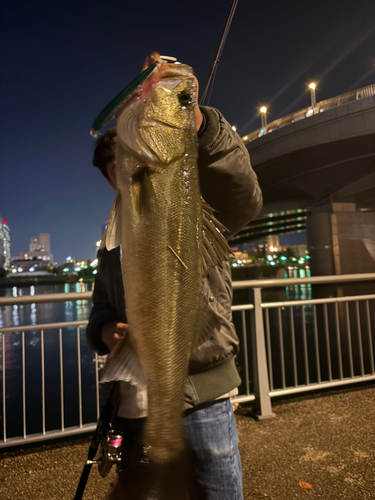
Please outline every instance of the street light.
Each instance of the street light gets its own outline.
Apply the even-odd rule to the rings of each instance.
[[[309,88],[310,88],[311,98],[311,106],[314,107],[316,106],[316,94],[315,92],[316,88],[316,84],[314,83],[310,83]]]
[[[263,105],[260,109],[261,117],[261,126],[263,130],[264,131],[267,125],[267,108],[264,106]]]
[[[236,132],[237,130],[237,129],[236,125],[232,125],[232,130]]]

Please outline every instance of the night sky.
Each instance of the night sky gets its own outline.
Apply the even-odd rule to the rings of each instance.
[[[115,194],[91,162],[94,140],[88,135],[93,119],[108,102],[139,73],[145,56],[153,49],[175,57],[194,68],[203,89],[233,0],[154,1],[132,2],[124,0],[92,1],[22,1],[4,3],[1,10],[0,89],[1,102],[0,169],[0,213],[11,229],[11,255],[28,250],[29,238],[43,232],[51,232],[51,251],[59,264],[70,254],[78,260],[95,257],[95,242],[101,237],[101,227],[109,215]],[[317,100],[322,100],[375,82],[375,1],[319,0],[314,2],[286,1],[259,2],[240,0],[218,70],[210,104],[221,110],[230,123],[237,125],[240,136],[260,127],[259,105],[268,105],[270,121],[309,104],[308,82],[317,81]]]

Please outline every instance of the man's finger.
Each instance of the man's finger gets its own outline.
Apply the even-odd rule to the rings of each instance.
[[[160,53],[156,51],[152,51],[146,58],[143,65],[142,69],[142,73],[144,71],[155,62],[159,60],[160,60]]]
[[[117,323],[116,327],[116,331],[118,332],[125,333],[128,331],[128,324],[122,323]]]

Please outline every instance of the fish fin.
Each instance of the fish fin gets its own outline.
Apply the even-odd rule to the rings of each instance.
[[[144,166],[133,174],[132,179],[132,196],[133,204],[136,210],[139,215],[144,215],[152,211],[153,207],[154,194],[154,190],[150,176],[150,172],[148,168]]]
[[[121,202],[120,193],[117,191],[115,200],[111,210],[109,221],[106,229],[101,240],[100,249],[107,248],[108,252],[109,251],[121,245],[121,225],[120,221],[121,207]]]
[[[218,265],[225,260],[228,260],[228,253],[232,253],[229,245],[226,239],[223,235],[223,232],[227,230],[217,219],[213,214],[214,210],[202,199],[203,229],[203,245],[204,249],[202,253],[202,265],[204,274],[206,275],[206,271],[209,267]]]
[[[135,386],[146,387],[147,383],[145,374],[139,363],[134,349],[128,337],[126,337],[119,341],[114,349],[110,353],[107,358],[101,379],[101,383],[105,383],[113,381],[123,381]]]

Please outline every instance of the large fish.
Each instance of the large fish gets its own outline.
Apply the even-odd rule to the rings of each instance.
[[[203,280],[211,265],[217,265],[226,258],[229,248],[221,232],[223,228],[213,215],[212,211],[200,195],[197,161],[198,149],[194,109],[196,97],[192,68],[181,64],[167,64],[161,62],[121,111],[116,124],[118,139],[116,153],[117,194],[104,242],[108,250],[121,245],[122,272],[130,337],[120,343],[108,358],[102,381],[123,380],[135,385],[148,384],[148,416],[144,433],[144,445],[149,448],[149,455],[154,463],[163,465],[173,462],[181,456],[184,446],[182,419],[184,388],[192,349],[203,342],[218,325],[203,291]]]

